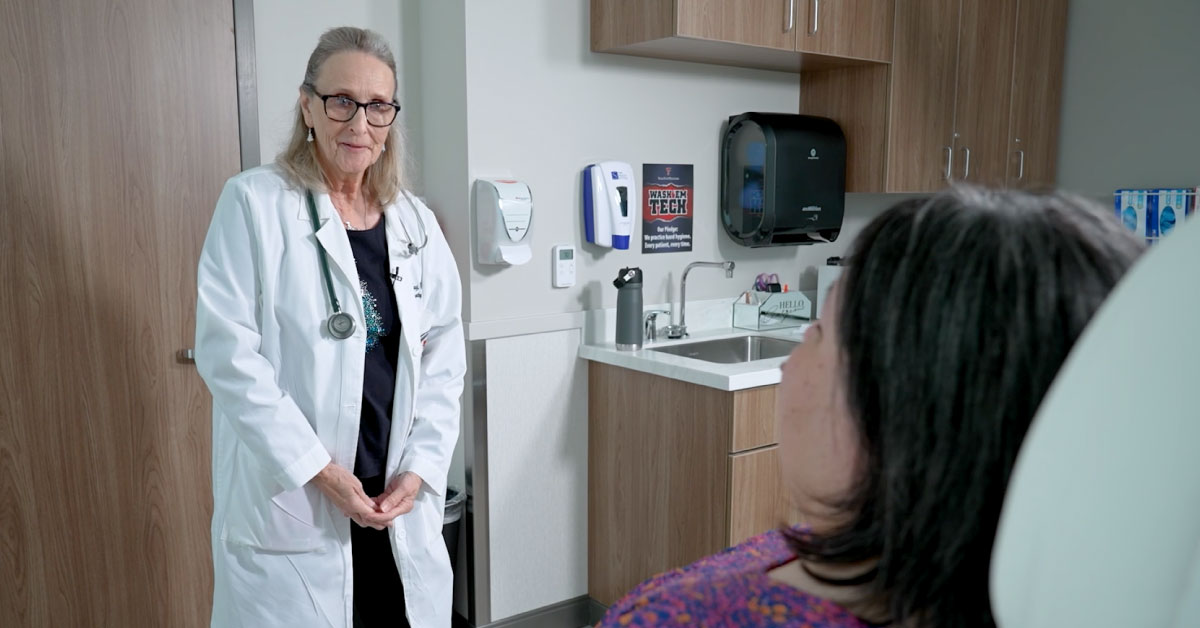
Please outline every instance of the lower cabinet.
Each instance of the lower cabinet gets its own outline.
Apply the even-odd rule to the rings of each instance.
[[[727,544],[732,546],[772,528],[798,522],[798,513],[792,508],[780,475],[778,446],[768,447],[729,455],[729,480],[730,488],[728,534]]]
[[[609,606],[639,583],[656,574],[680,567],[768,530],[798,521],[782,484],[774,428],[775,385],[729,392],[591,361],[589,368],[589,596]]]

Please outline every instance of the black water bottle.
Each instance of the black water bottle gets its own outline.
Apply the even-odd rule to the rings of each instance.
[[[643,304],[642,283],[642,271],[638,268],[622,268],[617,278],[613,283],[618,290],[615,340],[617,349],[631,351],[641,349],[643,342],[641,321]]]

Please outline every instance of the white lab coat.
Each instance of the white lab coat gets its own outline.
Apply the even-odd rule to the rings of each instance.
[[[354,467],[361,410],[365,341],[360,285],[348,238],[328,195],[314,192],[321,228],[314,233],[302,190],[291,187],[273,164],[244,172],[228,180],[217,205],[199,263],[195,363],[213,396],[213,475],[214,509],[211,529],[215,578],[212,627],[350,627],[352,623],[352,569],[349,521],[309,480],[331,460],[349,470]],[[390,531],[393,552],[404,586],[404,602],[413,628],[451,626],[452,572],[441,534],[448,469],[459,431],[459,406],[465,370],[460,281],[452,255],[431,211],[417,200],[403,195],[385,211],[390,268],[398,270],[393,286],[402,327],[386,474],[387,481],[408,470],[425,480],[411,513],[398,517]],[[319,262],[318,248],[325,250],[337,298],[358,323],[354,337],[339,341],[328,334],[324,324],[332,312]],[[420,245],[422,231],[415,212],[423,218],[429,244],[415,256],[407,256],[408,235]],[[395,599],[366,600],[367,604],[392,605]]]

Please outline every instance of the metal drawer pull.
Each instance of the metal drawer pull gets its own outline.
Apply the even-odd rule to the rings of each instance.
[[[963,180],[965,181],[969,178],[970,166],[970,151],[969,147],[963,147],[964,153],[965,153],[964,158],[965,159]]]
[[[795,23],[795,0],[789,0],[788,9],[788,13],[784,31],[786,33],[790,32],[794,29]]]
[[[818,24],[820,7],[820,0],[812,0],[813,10],[811,28],[810,26],[809,35],[816,35],[819,28]]]
[[[950,181],[952,176],[952,172],[953,150],[951,146],[944,146],[943,149],[946,153],[946,163],[945,167],[944,180]]]
[[[1017,176],[1017,180],[1023,180],[1024,164],[1025,158],[1025,154],[1023,150],[1018,150],[1017,152],[1019,156],[1019,168]]]

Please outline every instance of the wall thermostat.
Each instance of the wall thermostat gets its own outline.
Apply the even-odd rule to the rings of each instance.
[[[575,247],[571,245],[556,245],[552,248],[553,262],[553,275],[552,279],[553,287],[560,288],[575,286],[576,273]]]

